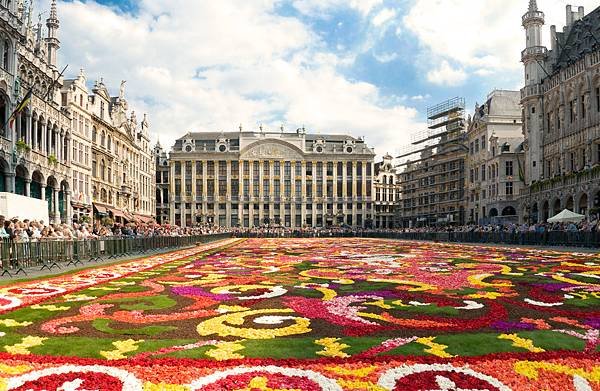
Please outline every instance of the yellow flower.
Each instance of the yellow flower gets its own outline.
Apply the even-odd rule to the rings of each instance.
[[[31,353],[28,349],[29,348],[42,345],[44,341],[49,338],[42,337],[28,336],[23,338],[21,342],[11,346],[5,345],[4,348],[7,352],[14,355],[18,354],[23,355],[27,355]]]
[[[45,310],[53,312],[60,311],[65,311],[70,309],[72,307],[65,306],[47,305],[43,305],[35,304],[37,305],[33,305],[29,308],[34,309],[36,309]]]
[[[115,350],[111,351],[101,351],[100,354],[109,360],[113,360],[124,359],[128,357],[123,354],[125,353],[132,352],[138,350],[139,347],[138,344],[144,342],[144,340],[135,340],[130,339],[122,341],[116,341],[112,343],[116,348]]]
[[[235,342],[219,342],[216,346],[215,344],[215,349],[210,350],[206,352],[206,355],[220,361],[231,359],[239,359],[244,358],[244,356],[235,352],[245,349],[245,347],[237,342],[242,342],[240,341]]]
[[[19,322],[13,319],[4,319],[0,320],[0,325],[2,325],[8,327],[18,327],[22,326],[24,327],[32,324],[34,323],[26,321],[22,322]]]
[[[294,317],[285,317],[289,320],[294,320],[294,324],[289,326],[271,329],[260,329],[236,327],[229,325],[235,325],[240,326],[244,324],[246,317],[254,315],[265,314],[270,314],[293,313],[292,309],[262,309],[248,311],[229,313],[209,319],[201,323],[197,327],[197,332],[202,336],[208,336],[214,334],[224,337],[229,336],[234,336],[249,339],[269,339],[277,337],[284,336],[307,333],[312,330],[309,328],[310,320],[306,318]]]
[[[440,344],[433,342],[435,339],[435,337],[423,337],[418,339],[415,341],[430,348],[425,350],[425,352],[429,353],[436,356],[443,358],[450,358],[455,356],[448,353],[444,350],[449,347],[446,345]]]
[[[150,382],[146,382],[144,385],[144,391],[189,391],[190,389],[188,386],[162,383],[155,384]]]
[[[345,358],[350,356],[341,350],[350,347],[349,345],[343,343],[339,343],[340,338],[323,338],[321,339],[315,340],[315,343],[319,345],[324,346],[323,350],[316,352],[316,354],[328,357],[334,357]]]
[[[512,346],[517,347],[523,348],[531,352],[538,353],[545,352],[545,350],[541,348],[533,346],[533,340],[519,337],[517,334],[501,334],[497,339],[503,339],[513,341]]]

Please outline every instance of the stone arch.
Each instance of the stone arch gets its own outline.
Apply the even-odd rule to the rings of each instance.
[[[19,195],[28,196],[26,186],[26,184],[30,179],[29,171],[24,165],[20,164],[15,168],[15,193]]]
[[[556,198],[552,203],[552,211],[551,216],[553,216],[557,214],[562,210],[561,207],[562,207],[561,200],[558,198]]]
[[[495,208],[491,208],[489,212],[489,217],[497,217],[498,215],[498,210]]]
[[[0,157],[0,192],[5,192],[7,191],[9,186],[8,185],[7,180],[8,176],[7,175],[10,171],[10,166],[6,160],[2,157]]]
[[[34,198],[41,199],[42,199],[42,188],[45,184],[45,182],[43,174],[38,170],[37,170],[32,173],[32,181],[30,187],[30,196]]]
[[[577,198],[576,209],[578,209],[574,212],[581,214],[586,215],[588,214],[588,194],[584,192],[582,192]]]
[[[502,211],[502,216],[515,216],[517,215],[516,211],[514,207],[509,205],[509,206],[504,207]]]
[[[540,219],[540,214],[539,207],[537,202],[534,202],[531,208],[530,219],[535,223],[537,223]]]
[[[565,208],[571,211],[574,211],[575,207],[574,198],[572,195],[568,195],[565,201]]]
[[[550,205],[548,201],[549,200],[545,200],[542,205],[542,221],[545,222],[547,221],[550,216]]]

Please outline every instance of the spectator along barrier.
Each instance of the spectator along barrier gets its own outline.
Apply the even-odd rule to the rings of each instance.
[[[192,246],[198,243],[206,243],[231,237],[230,233],[220,233],[216,234],[181,236],[120,237],[111,237],[80,240],[50,239],[43,239],[32,241],[17,241],[5,238],[0,241],[0,258],[2,266],[2,272],[0,276],[8,275],[10,277],[22,273],[27,276],[26,269],[38,267],[42,270],[50,270],[72,265],[81,265],[85,262],[96,262],[134,255],[139,255],[153,251],[165,251]]]

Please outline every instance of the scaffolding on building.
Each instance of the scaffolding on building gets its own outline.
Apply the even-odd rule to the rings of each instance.
[[[405,168],[400,174],[399,224],[404,227],[456,224],[464,224],[466,196],[465,187],[466,134],[465,129],[465,98],[456,97],[427,108],[428,129],[411,135],[411,144],[403,148],[397,158],[409,158],[415,155],[416,159],[409,159],[397,166]]]

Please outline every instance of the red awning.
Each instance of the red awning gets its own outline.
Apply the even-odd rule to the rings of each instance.
[[[107,214],[108,212],[108,211],[107,207],[96,203],[94,203],[93,206],[96,210],[98,213],[103,214]]]

